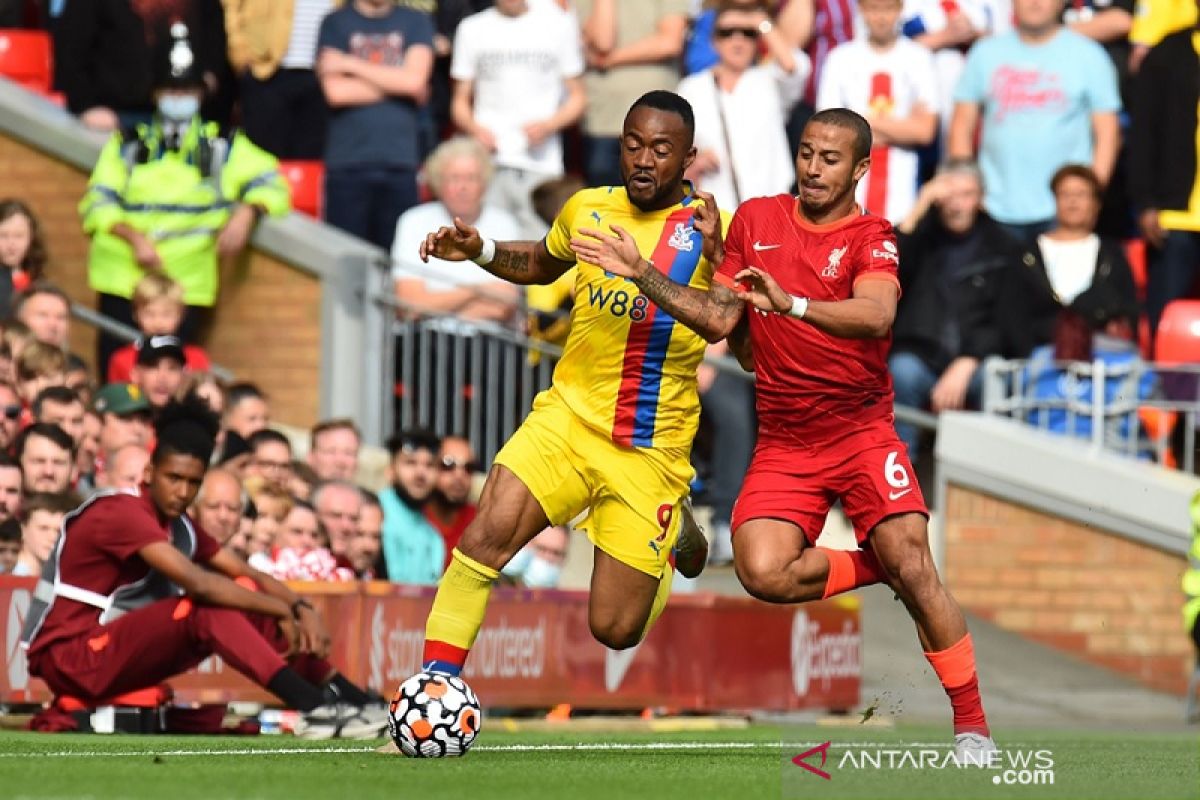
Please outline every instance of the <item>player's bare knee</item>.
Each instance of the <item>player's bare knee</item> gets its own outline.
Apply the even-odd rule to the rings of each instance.
[[[623,650],[636,646],[640,640],[644,624],[636,625],[627,620],[594,620],[589,620],[591,631],[595,639],[605,646],[613,650]]]
[[[893,588],[914,600],[918,601],[936,591],[940,584],[934,564],[927,548],[912,547],[906,548],[895,562],[887,568]]]
[[[516,553],[511,546],[510,537],[485,518],[477,517],[466,528],[457,546],[458,550],[477,562],[487,565],[505,564]]]
[[[747,559],[743,562],[735,563],[735,571],[740,582],[747,592],[757,599],[767,602],[787,602],[788,595],[787,588],[779,569],[766,569],[763,564],[752,559]]]

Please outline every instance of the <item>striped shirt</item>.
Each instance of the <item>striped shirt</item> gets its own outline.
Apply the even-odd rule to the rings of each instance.
[[[806,49],[812,63],[812,70],[803,97],[806,103],[815,104],[817,91],[827,56],[836,46],[852,39],[855,33],[857,12],[854,0],[816,0],[812,39]]]
[[[321,21],[333,8],[333,0],[295,0],[292,26],[287,50],[283,57],[281,64],[284,69],[312,69],[315,63],[317,39]]]

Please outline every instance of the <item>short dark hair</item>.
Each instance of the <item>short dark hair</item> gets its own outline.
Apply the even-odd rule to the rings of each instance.
[[[330,431],[341,430],[350,430],[361,443],[362,437],[361,433],[355,422],[349,418],[334,418],[318,422],[310,431],[310,448],[315,448],[317,439],[323,434]]]
[[[20,522],[16,517],[11,517],[0,523],[0,542],[15,542],[20,543],[23,537]]]
[[[31,410],[35,419],[40,418],[44,404],[48,402],[58,405],[66,405],[83,402],[76,392],[68,386],[49,386],[38,393],[33,402]]]
[[[362,497],[363,507],[372,507],[382,509],[382,505],[378,495],[371,491],[360,487],[359,491]]]
[[[79,505],[79,498],[72,492],[53,493],[47,492],[38,492],[26,495],[22,502],[19,517],[21,524],[27,524],[33,513],[37,511],[45,511],[64,514],[71,512]]]
[[[159,413],[155,423],[157,442],[151,460],[153,464],[158,465],[171,455],[184,455],[196,458],[207,468],[212,456],[219,427],[219,418],[203,399],[194,394],[189,394],[182,399],[169,402]]]
[[[256,399],[267,400],[266,396],[258,386],[249,382],[238,382],[229,386],[226,392],[226,409],[232,408],[247,399]]]
[[[401,452],[424,449],[429,451],[435,458],[439,452],[441,443],[441,438],[431,430],[416,428],[399,431],[389,438],[385,445],[392,459]]]
[[[809,120],[807,124],[823,124],[848,129],[855,133],[853,158],[856,163],[870,156],[873,140],[872,132],[868,121],[861,115],[847,108],[829,108],[814,114]]]
[[[688,134],[688,146],[690,147],[694,138],[695,124],[694,112],[690,103],[677,93],[665,90],[653,90],[640,96],[631,106],[627,114],[626,119],[639,107],[644,107],[659,111],[676,114],[682,119]]]
[[[1096,199],[1100,199],[1103,195],[1103,187],[1098,177],[1090,167],[1080,164],[1068,164],[1059,168],[1052,177],[1050,184],[1051,191],[1056,194],[1061,183],[1070,178],[1077,178],[1086,182],[1091,189]]]
[[[264,428],[251,434],[247,440],[247,444],[251,453],[255,453],[261,445],[268,443],[279,443],[286,447],[290,456],[292,450],[290,441],[287,436],[276,430],[268,428]]]
[[[71,300],[64,290],[54,284],[44,280],[37,280],[17,296],[14,306],[13,313],[14,317],[19,314],[27,300],[38,295],[50,295],[58,298],[65,304],[69,313],[71,306]]]
[[[60,448],[70,453],[73,459],[75,453],[76,445],[72,437],[68,434],[57,424],[42,422],[35,422],[20,432],[13,445],[13,453],[18,462],[22,459],[29,438],[36,436],[48,439]]]
[[[587,185],[579,178],[572,175],[564,175],[559,177],[546,180],[535,186],[531,193],[531,202],[536,214],[548,225],[552,225],[562,207],[573,195]]]

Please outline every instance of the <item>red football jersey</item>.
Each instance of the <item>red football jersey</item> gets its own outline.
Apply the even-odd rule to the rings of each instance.
[[[169,521],[160,515],[149,496],[148,487],[142,485],[139,496],[121,493],[95,500],[70,522],[59,560],[59,577],[65,583],[105,595],[124,585],[140,580],[150,569],[137,552],[145,545],[161,541],[170,543]],[[55,642],[92,631],[98,623],[100,609],[68,598],[57,597],[30,649],[35,653]],[[192,560],[202,564],[211,560],[221,548],[218,542],[193,523],[197,538],[197,549]]]
[[[828,442],[858,430],[866,422],[892,418],[894,397],[886,360],[892,338],[855,340],[834,337],[805,322],[783,314],[764,313],[747,306],[756,372],[760,442],[813,445]],[[746,201],[735,213],[725,240],[726,254],[719,271],[720,281],[730,286],[734,275],[749,265],[769,273],[787,293],[815,301],[843,301],[851,298],[855,284],[865,278],[890,280],[898,285],[898,255],[893,227],[886,219],[856,211],[835,223],[815,225],[801,218],[794,195],[780,195]]]

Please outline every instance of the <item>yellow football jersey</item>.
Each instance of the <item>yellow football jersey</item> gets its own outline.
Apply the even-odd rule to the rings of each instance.
[[[563,355],[555,370],[553,387],[576,415],[620,445],[638,447],[690,447],[698,425],[699,407],[696,373],[707,343],[698,335],[676,321],[642,295],[632,281],[612,275],[594,265],[579,260],[570,330]],[[643,212],[631,203],[623,187],[603,187],[580,190],[564,205],[545,240],[549,253],[565,261],[577,260],[569,242],[580,228],[595,228],[611,234],[611,224],[620,225],[636,239],[641,255],[677,282],[707,291],[714,269],[702,255],[702,236],[692,225],[694,197],[690,190],[682,203],[660,211]],[[722,212],[722,228],[728,226],[728,215]]]

